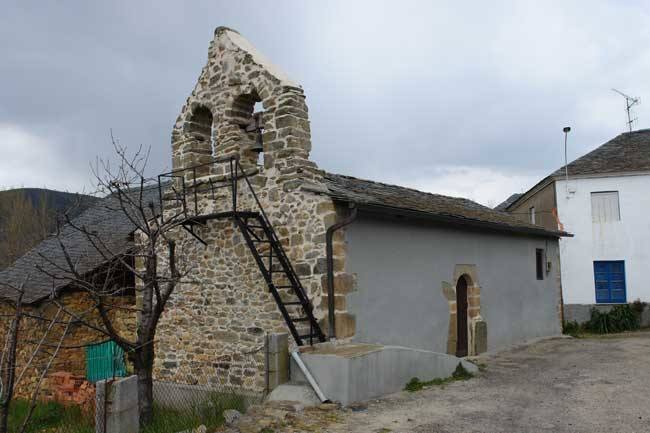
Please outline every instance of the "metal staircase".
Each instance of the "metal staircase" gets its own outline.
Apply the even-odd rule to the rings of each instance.
[[[206,225],[207,221],[218,219],[231,219],[237,225],[260,270],[268,288],[274,299],[297,345],[313,344],[327,340],[313,314],[313,306],[254,190],[248,175],[241,166],[238,156],[234,156],[215,159],[208,163],[174,171],[157,176],[161,209],[175,209],[176,213],[170,212],[162,218],[174,218],[180,226],[200,242],[207,245],[200,235],[200,227]],[[228,204],[229,210],[222,210],[214,212],[201,208],[200,203],[206,203],[205,197],[209,197],[212,204],[221,204],[221,199],[229,199]],[[248,201],[254,209],[240,210],[240,194],[249,194]],[[225,169],[225,174],[220,176],[213,175],[218,164]],[[239,189],[240,182],[244,185],[243,191]]]

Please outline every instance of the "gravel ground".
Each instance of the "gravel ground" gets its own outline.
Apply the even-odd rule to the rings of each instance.
[[[535,432],[650,432],[650,332],[640,332],[612,337],[580,339],[553,339],[479,359],[487,367],[479,376],[468,381],[452,383],[443,387],[433,387],[414,393],[403,392],[369,403],[367,410],[347,413],[339,425],[326,431],[341,433],[402,432],[427,433],[510,432],[514,433]]]

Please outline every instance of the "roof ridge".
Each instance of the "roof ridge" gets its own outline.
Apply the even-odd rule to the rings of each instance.
[[[552,171],[533,186],[524,192],[519,198],[508,205],[508,210],[541,186],[565,175],[565,171],[568,167],[568,178],[584,176],[599,177],[617,175],[623,175],[627,173],[650,173],[650,127],[629,132],[622,132],[580,156]]]
[[[446,222],[458,222],[462,220],[464,224],[469,224],[486,228],[497,228],[501,230],[516,232],[524,232],[536,235],[549,236],[561,236],[562,232],[545,229],[522,221],[507,213],[490,208],[466,198],[448,196],[425,192],[410,188],[357,178],[356,177],[324,172],[324,177],[331,196],[339,199],[357,203],[362,206],[375,206],[386,209],[420,212],[434,218],[452,218]]]
[[[485,207],[491,209],[473,200],[469,199],[465,197],[453,196],[425,191],[420,190],[410,187],[395,184],[391,184],[383,182],[367,179],[357,177],[348,175],[339,174],[325,171],[325,174],[355,180],[381,185],[389,187],[394,187],[403,189],[415,192],[421,194],[426,194],[432,196],[448,198],[458,200],[462,200]]]

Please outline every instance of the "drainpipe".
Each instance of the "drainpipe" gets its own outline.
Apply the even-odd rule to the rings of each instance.
[[[316,381],[313,377],[300,357],[298,351],[294,351],[290,354],[294,360],[312,388],[322,403],[326,403],[331,402],[323,393]]]
[[[358,210],[355,204],[350,203],[351,211],[349,216],[329,227],[326,232],[326,246],[327,268],[327,282],[328,304],[328,323],[329,327],[328,332],[330,340],[336,340],[335,329],[335,309],[334,286],[334,272],[333,249],[333,236],[336,231],[350,224],[356,219]]]

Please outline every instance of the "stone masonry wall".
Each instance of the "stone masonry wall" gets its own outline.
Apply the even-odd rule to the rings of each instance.
[[[207,163],[216,157],[238,154],[262,205],[314,305],[316,317],[322,320],[327,315],[325,234],[328,227],[337,221],[337,208],[331,198],[317,191],[324,191],[320,170],[308,159],[311,145],[308,111],[302,89],[271,64],[237,33],[227,28],[218,28],[209,49],[208,60],[171,133],[174,170],[185,169],[197,163]],[[192,272],[174,293],[159,325],[155,374],[156,380],[196,384],[211,384],[260,392],[264,390],[264,341],[266,333],[287,332],[284,321],[238,228],[232,220],[211,220],[203,227],[196,227],[197,234],[207,242],[206,247],[180,228],[176,234],[179,262]],[[221,189],[214,197],[209,193],[200,193],[197,205],[200,214],[232,210],[229,189]],[[252,150],[256,133],[246,132],[245,126],[250,122],[256,101],[263,105],[263,166],[255,164],[259,155]],[[344,273],[344,235],[339,232],[334,240],[336,285],[339,291],[352,284],[352,279]],[[229,171],[229,163],[223,163],[197,168],[200,181],[219,182]],[[238,210],[259,211],[244,183],[239,181]],[[354,332],[353,318],[341,312],[336,325],[349,336]],[[189,191],[194,187],[192,169],[182,172]],[[171,202],[163,212],[169,217],[180,210]],[[344,302],[336,302],[339,307],[344,308]],[[168,197],[175,195],[169,190]]]
[[[66,372],[78,376],[85,376],[86,361],[84,345],[92,344],[106,340],[105,335],[80,324],[72,324],[63,343],[63,347],[49,369],[49,373]],[[46,343],[50,345],[39,352],[32,365],[16,388],[16,396],[23,398],[30,397],[44,366],[50,361],[49,353],[54,352],[54,346],[60,341],[65,325],[72,318],[64,312],[59,315],[60,324],[54,326],[47,336]],[[25,317],[21,322],[18,347],[17,364],[18,373],[22,370],[33,353],[37,343],[44,335],[50,322],[29,317]],[[95,324],[99,325],[100,319],[92,310],[93,301],[86,292],[64,292],[58,300],[66,310],[89,319]],[[113,309],[110,314],[117,331],[131,338],[135,332],[135,315],[124,309]],[[53,303],[43,303],[23,307],[25,314],[53,320],[59,308]],[[9,326],[14,308],[4,303],[0,303],[0,342],[4,343],[6,330]],[[111,302],[114,305],[134,306],[134,297],[115,297]],[[50,392],[47,378],[42,387],[40,398],[47,398]]]

